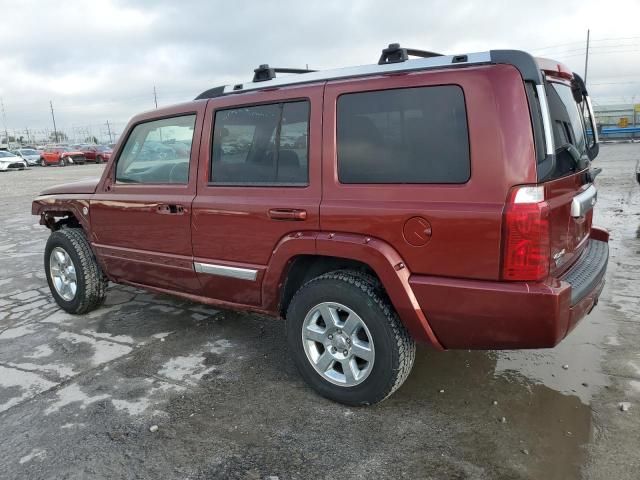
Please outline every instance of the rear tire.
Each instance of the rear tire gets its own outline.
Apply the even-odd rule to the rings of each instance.
[[[46,276],[52,295],[59,306],[68,313],[77,314],[82,314],[93,310],[102,304],[106,296],[106,289],[108,281],[97,262],[83,231],[77,228],[64,228],[51,234],[46,245],[44,259]]]
[[[59,165],[60,167],[64,167],[66,166],[66,162],[64,158],[62,156],[59,161]]]
[[[96,162],[94,163],[99,164],[103,163],[103,160],[101,156],[97,156],[96,158]]]
[[[306,283],[294,296],[289,306],[286,317],[287,340],[290,353],[302,377],[322,396],[344,404],[356,406],[375,404],[385,399],[401,386],[410,373],[415,357],[415,343],[400,321],[384,291],[372,276],[349,271],[335,271],[317,277]]]

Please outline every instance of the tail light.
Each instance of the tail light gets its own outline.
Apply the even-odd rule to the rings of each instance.
[[[549,271],[550,242],[549,233],[549,206],[544,199],[544,186],[520,186],[512,189],[508,197],[503,216],[503,242],[502,275],[503,280],[520,281],[539,281],[546,277]]]

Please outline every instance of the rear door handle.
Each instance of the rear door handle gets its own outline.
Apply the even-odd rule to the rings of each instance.
[[[276,208],[274,209],[270,209],[268,213],[270,218],[276,220],[301,221],[306,220],[307,216],[306,210],[296,209],[284,209]]]
[[[180,205],[172,204],[158,204],[157,207],[157,213],[162,214],[175,215],[179,215],[184,214],[185,211],[184,206]]]

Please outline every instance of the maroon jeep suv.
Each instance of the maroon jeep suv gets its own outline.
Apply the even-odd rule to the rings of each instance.
[[[597,195],[591,163],[598,153],[598,138],[590,100],[582,79],[560,63],[509,49],[450,56],[392,45],[383,50],[378,64],[323,71],[302,71],[259,66],[250,82],[208,89],[191,102],[140,114],[130,121],[100,179],[49,188],[33,201],[32,213],[52,232],[46,246],[44,266],[53,298],[67,312],[81,314],[100,306],[109,280],[221,307],[252,311],[285,318],[289,351],[303,378],[323,396],[351,405],[373,404],[387,398],[404,382],[414,363],[415,342],[425,342],[437,349],[509,349],[554,347],[594,308],[603,287],[608,258],[608,232],[591,226]]]

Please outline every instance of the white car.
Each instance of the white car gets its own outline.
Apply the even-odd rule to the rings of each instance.
[[[29,166],[26,161],[20,157],[8,151],[0,150],[0,171],[15,170],[23,170]]]
[[[12,151],[17,155],[23,159],[27,162],[28,166],[36,166],[41,165],[41,157],[40,152],[34,149],[26,148],[22,148]]]

